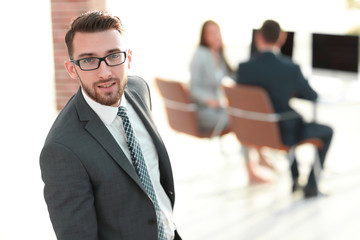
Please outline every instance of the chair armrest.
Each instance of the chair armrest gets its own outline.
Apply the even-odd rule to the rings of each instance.
[[[171,109],[177,110],[179,111],[192,112],[197,111],[197,105],[194,103],[185,103],[172,100],[171,100],[164,98],[164,100],[165,106]]]
[[[300,118],[302,117],[297,113],[293,111],[285,112],[280,114],[278,113],[266,113],[250,111],[236,108],[232,107],[229,107],[228,110],[229,115],[235,116],[240,118],[244,118],[248,119],[253,120],[268,122],[276,122],[293,119]]]

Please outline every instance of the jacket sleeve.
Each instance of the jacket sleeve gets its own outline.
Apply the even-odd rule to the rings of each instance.
[[[58,240],[98,240],[96,213],[95,214],[94,202],[91,184],[85,169],[80,161],[72,151],[63,145],[52,142],[45,144],[40,156],[40,165],[42,174],[42,178],[45,184],[44,191],[44,195],[48,208],[51,220]]]
[[[295,94],[295,97],[314,101],[315,100],[318,98],[318,95],[315,90],[311,87],[309,83],[304,77],[298,65],[295,66],[295,67],[297,83],[297,90]]]
[[[240,63],[238,66],[238,68],[236,72],[235,82],[241,84],[251,84],[248,80],[247,74],[244,67],[245,64],[244,63]]]
[[[215,79],[215,75],[211,60],[209,56],[205,50],[200,48],[195,53],[191,62],[190,67],[190,73],[191,77],[190,84],[190,91],[193,98],[197,103],[201,104],[205,104],[208,99],[214,98],[212,92],[208,89],[217,89],[218,87],[217,80]]]

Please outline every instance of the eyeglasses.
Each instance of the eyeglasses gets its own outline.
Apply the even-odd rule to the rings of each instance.
[[[95,70],[99,68],[102,61],[104,61],[105,62],[107,66],[116,66],[120,65],[124,63],[126,59],[126,51],[121,51],[123,52],[116,52],[108,55],[101,58],[95,57],[89,57],[76,60],[72,60],[70,61],[77,65],[80,69],[84,71],[88,71]]]

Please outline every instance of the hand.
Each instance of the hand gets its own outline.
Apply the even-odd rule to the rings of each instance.
[[[220,101],[219,101],[216,99],[208,99],[206,102],[207,105],[212,108],[218,108],[222,105],[220,105]]]

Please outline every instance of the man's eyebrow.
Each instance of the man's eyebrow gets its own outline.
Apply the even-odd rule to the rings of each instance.
[[[78,59],[85,57],[93,57],[97,55],[93,53],[83,53],[78,55]],[[109,50],[108,49],[107,53],[110,54],[112,53],[121,51],[121,49],[117,48]]]
[[[84,57],[91,57],[96,55],[93,53],[83,53],[79,55],[78,54],[78,59]]]
[[[118,52],[122,50],[118,48],[114,48],[116,49],[112,49],[107,52],[109,53]]]

